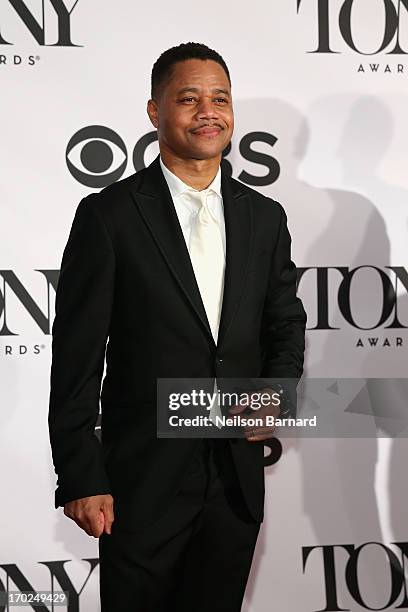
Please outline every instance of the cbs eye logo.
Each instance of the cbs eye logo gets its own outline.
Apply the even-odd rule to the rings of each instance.
[[[83,185],[92,188],[103,188],[120,179],[126,168],[128,160],[128,155],[125,143],[115,131],[105,126],[95,125],[82,128],[71,137],[66,149],[66,160],[67,166],[72,176]],[[266,173],[254,175],[243,170],[238,174],[237,179],[244,183],[254,186],[264,186],[272,184],[278,179],[280,172],[279,162],[272,156],[252,148],[253,143],[262,142],[273,148],[278,139],[268,132],[254,131],[244,135],[239,143],[239,151],[243,159],[266,168]],[[147,149],[152,143],[157,142],[157,132],[155,130],[143,135],[137,142],[133,150],[132,159],[133,165],[136,172],[145,168],[145,154]],[[222,153],[223,157],[227,156],[231,151],[231,142]],[[231,176],[233,170],[229,161],[225,159],[227,170]]]
[[[110,128],[95,125],[86,127],[75,133],[68,143],[66,151],[66,162],[71,175],[83,185],[93,188],[103,187],[119,179],[125,170],[128,158],[125,144],[121,137]]]

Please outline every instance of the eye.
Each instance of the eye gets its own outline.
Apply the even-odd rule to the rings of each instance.
[[[192,101],[196,99],[193,97],[186,97],[181,100],[182,102],[187,101]]]
[[[228,100],[224,98],[216,98],[217,101],[220,101],[226,103],[228,102]]]
[[[127,153],[125,144],[118,134],[106,126],[86,126],[74,134],[67,145],[66,154],[66,162],[69,170],[73,177],[84,185],[94,188],[103,187],[119,179],[125,170],[127,159]]]

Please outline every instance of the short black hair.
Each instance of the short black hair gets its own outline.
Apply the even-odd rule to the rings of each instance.
[[[151,76],[151,98],[155,98],[160,95],[161,89],[171,76],[173,67],[176,63],[190,59],[213,60],[222,66],[228,78],[229,83],[231,86],[231,80],[228,68],[222,56],[216,51],[201,43],[187,42],[168,49],[162,53],[153,65]]]

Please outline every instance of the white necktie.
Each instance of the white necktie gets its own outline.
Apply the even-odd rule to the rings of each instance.
[[[200,207],[192,226],[189,247],[190,256],[196,279],[214,339],[217,343],[223,295],[225,266],[225,258],[220,228],[218,222],[208,207],[206,190],[201,191],[189,190],[188,192],[192,200]],[[217,399],[211,404],[210,419],[215,423],[215,415],[221,416],[221,411]],[[216,380],[214,382],[214,392],[217,392]]]

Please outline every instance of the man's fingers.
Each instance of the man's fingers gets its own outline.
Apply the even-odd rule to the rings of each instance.
[[[252,441],[256,441],[268,439],[273,437],[275,432],[275,427],[259,427],[245,430],[245,436],[247,440]]]
[[[98,514],[92,514],[87,517],[87,523],[89,531],[88,530],[88,534],[96,538],[100,537],[104,530],[104,517],[102,512],[98,511]]]
[[[92,496],[75,500],[64,505],[64,514],[76,522],[88,535],[99,538],[105,529],[110,530],[113,519],[113,497],[109,494]]]
[[[231,414],[239,414],[243,412],[248,406],[247,405],[237,404],[228,409]]]
[[[268,433],[270,434],[264,434],[249,436],[245,439],[250,442],[254,442],[266,440],[270,439],[274,437],[273,433]]]
[[[101,534],[103,532],[104,524],[103,514],[99,511],[92,511],[88,512],[83,512],[73,520],[89,535],[98,538]]]
[[[107,534],[111,534],[111,527],[114,520],[113,502],[113,498],[112,500],[106,500],[103,505],[102,507],[102,511],[104,515],[104,530]]]

